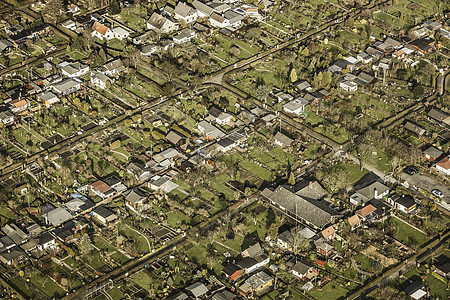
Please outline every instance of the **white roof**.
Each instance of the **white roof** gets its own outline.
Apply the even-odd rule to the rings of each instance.
[[[40,95],[40,98],[49,103],[52,104],[59,101],[59,99],[56,95],[51,92],[47,92],[45,93]]]
[[[129,32],[123,28],[121,27],[114,27],[113,30],[114,33],[119,33],[117,34],[124,35],[129,34]]]
[[[427,294],[424,290],[420,289],[418,290],[409,296],[411,296],[411,298],[416,299],[420,299],[426,295]]]
[[[355,58],[350,56],[351,57],[346,57],[348,58],[344,59],[352,64],[354,64],[358,62],[359,61]]]

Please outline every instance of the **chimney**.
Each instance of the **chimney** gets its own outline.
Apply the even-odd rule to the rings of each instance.
[[[374,189],[374,198],[376,199],[378,197],[378,193],[376,187]]]
[[[309,189],[312,189],[312,181],[309,181]]]

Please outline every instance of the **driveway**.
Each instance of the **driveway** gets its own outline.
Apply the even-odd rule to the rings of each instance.
[[[409,175],[404,173],[401,174],[402,179],[407,181],[411,189],[414,189],[413,185],[414,186],[421,188],[429,192],[433,189],[438,189],[444,194],[444,198],[442,200],[440,204],[448,210],[450,210],[450,188],[446,185],[434,179],[429,177],[424,174],[417,173],[413,175]]]

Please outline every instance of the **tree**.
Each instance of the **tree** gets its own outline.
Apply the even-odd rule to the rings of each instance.
[[[297,74],[295,68],[292,68],[291,72],[290,73],[290,81],[293,83],[297,81],[298,79]]]
[[[256,92],[256,96],[260,101],[265,102],[269,93],[269,88],[265,85],[261,85],[257,87],[255,91]]]
[[[413,89],[412,91],[413,95],[417,98],[422,98],[424,94],[424,89],[422,85],[416,85]]]
[[[240,54],[240,50],[237,46],[233,46],[232,48],[231,46],[230,52],[233,56],[238,57]]]
[[[331,73],[328,69],[323,75],[323,85],[324,87],[328,87],[331,83],[332,77]]]
[[[120,13],[121,12],[121,8],[119,2],[116,0],[112,0],[109,5],[109,11],[114,15],[116,15]]]
[[[124,125],[129,128],[131,125],[131,120],[129,119],[125,119],[124,121]]]
[[[290,172],[289,179],[288,178],[288,183],[292,186],[294,186],[296,184],[295,177],[293,172]]]
[[[111,149],[115,149],[120,147],[121,145],[121,140],[119,139],[111,143],[110,148]]]
[[[88,235],[86,234],[85,234],[81,237],[79,245],[80,252],[84,254],[88,254],[93,251],[94,247]]]
[[[308,47],[305,47],[302,51],[302,53],[301,54],[305,57],[309,57],[309,53],[310,55]]]

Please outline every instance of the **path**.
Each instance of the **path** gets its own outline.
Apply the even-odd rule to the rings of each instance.
[[[109,150],[113,153],[115,153],[123,156],[123,158],[124,156],[126,160],[130,159],[124,154],[120,152],[113,150]]]
[[[234,249],[233,249],[218,241],[214,240],[213,241],[213,242],[218,244],[219,245],[229,250],[238,254],[240,253]]]
[[[127,224],[125,224],[129,229],[137,233],[143,237],[144,237],[147,242],[148,246],[148,251],[150,252],[152,248],[151,247],[150,243],[147,237],[143,234],[135,229],[131,227]]]
[[[362,270],[358,268],[356,261],[352,258],[350,258],[352,265],[353,268],[358,272],[364,275],[371,276],[373,275],[373,273]]]

